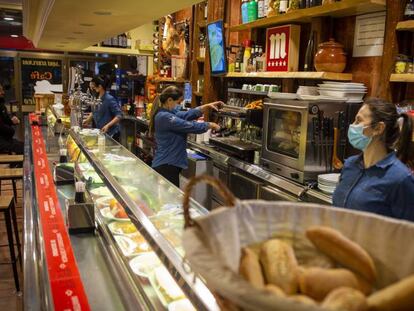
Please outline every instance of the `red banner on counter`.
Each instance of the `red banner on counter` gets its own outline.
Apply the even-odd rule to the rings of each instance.
[[[39,126],[32,126],[32,147],[37,199],[41,225],[43,236],[44,250],[46,258],[51,291],[55,310],[73,311],[90,310],[90,308],[79,273],[75,258],[58,199],[56,189],[53,182],[52,175],[48,162],[44,140]],[[30,120],[35,120],[32,115]]]

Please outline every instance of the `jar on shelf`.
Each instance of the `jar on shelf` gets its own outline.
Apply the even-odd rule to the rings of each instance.
[[[408,60],[407,73],[412,74],[414,74],[414,57],[413,57]]]
[[[332,38],[327,42],[319,44],[317,53],[314,58],[314,63],[316,70],[320,72],[323,71],[330,72],[341,73],[345,70],[347,62],[347,58],[342,45],[337,42]]]
[[[395,63],[395,73],[398,74],[402,74],[407,72],[408,62],[409,61],[407,56],[402,54],[398,54],[400,55],[397,55]]]

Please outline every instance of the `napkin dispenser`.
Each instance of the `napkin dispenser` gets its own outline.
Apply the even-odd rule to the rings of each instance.
[[[66,199],[67,222],[68,230],[70,234],[90,233],[94,233],[95,229],[95,209],[93,201],[87,201],[83,203],[76,203],[74,199]]]

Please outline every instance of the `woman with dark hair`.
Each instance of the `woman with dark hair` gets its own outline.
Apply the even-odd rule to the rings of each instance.
[[[107,134],[116,140],[119,140],[119,124],[118,124],[122,117],[122,113],[120,105],[113,96],[112,96],[106,91],[107,87],[105,80],[99,77],[94,77],[90,83],[90,87],[95,90],[101,100],[101,105],[92,113],[89,116],[84,122],[84,125],[91,124],[92,120],[93,120],[97,128],[101,129],[102,132]]]
[[[198,134],[204,133],[210,129],[215,130],[221,129],[216,123],[208,122],[195,122],[202,114],[210,109],[217,109],[223,102],[213,102],[188,111],[179,111],[179,105],[183,99],[183,92],[178,88],[174,86],[169,86],[163,90],[153,103],[150,119],[150,134],[155,137],[156,143],[156,150],[152,165],[156,171],[178,187],[179,185],[179,174],[181,170],[187,168],[187,134],[193,133]]]
[[[349,127],[348,136],[349,142],[357,149],[361,150],[362,154],[348,158],[341,173],[340,181],[333,195],[333,205],[363,211],[371,212],[390,217],[414,221],[414,177],[408,167],[398,159],[405,161],[413,157],[407,147],[412,138],[412,122],[404,116],[401,132],[399,117],[395,105],[379,99],[370,99],[364,103],[356,116],[355,122]],[[394,148],[398,148],[397,153]]]

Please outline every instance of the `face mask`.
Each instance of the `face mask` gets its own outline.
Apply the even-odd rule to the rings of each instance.
[[[371,142],[372,141],[372,137],[368,137],[363,134],[363,130],[367,127],[370,127],[368,126],[350,124],[348,131],[348,138],[350,143],[353,147],[362,151],[364,151]]]

